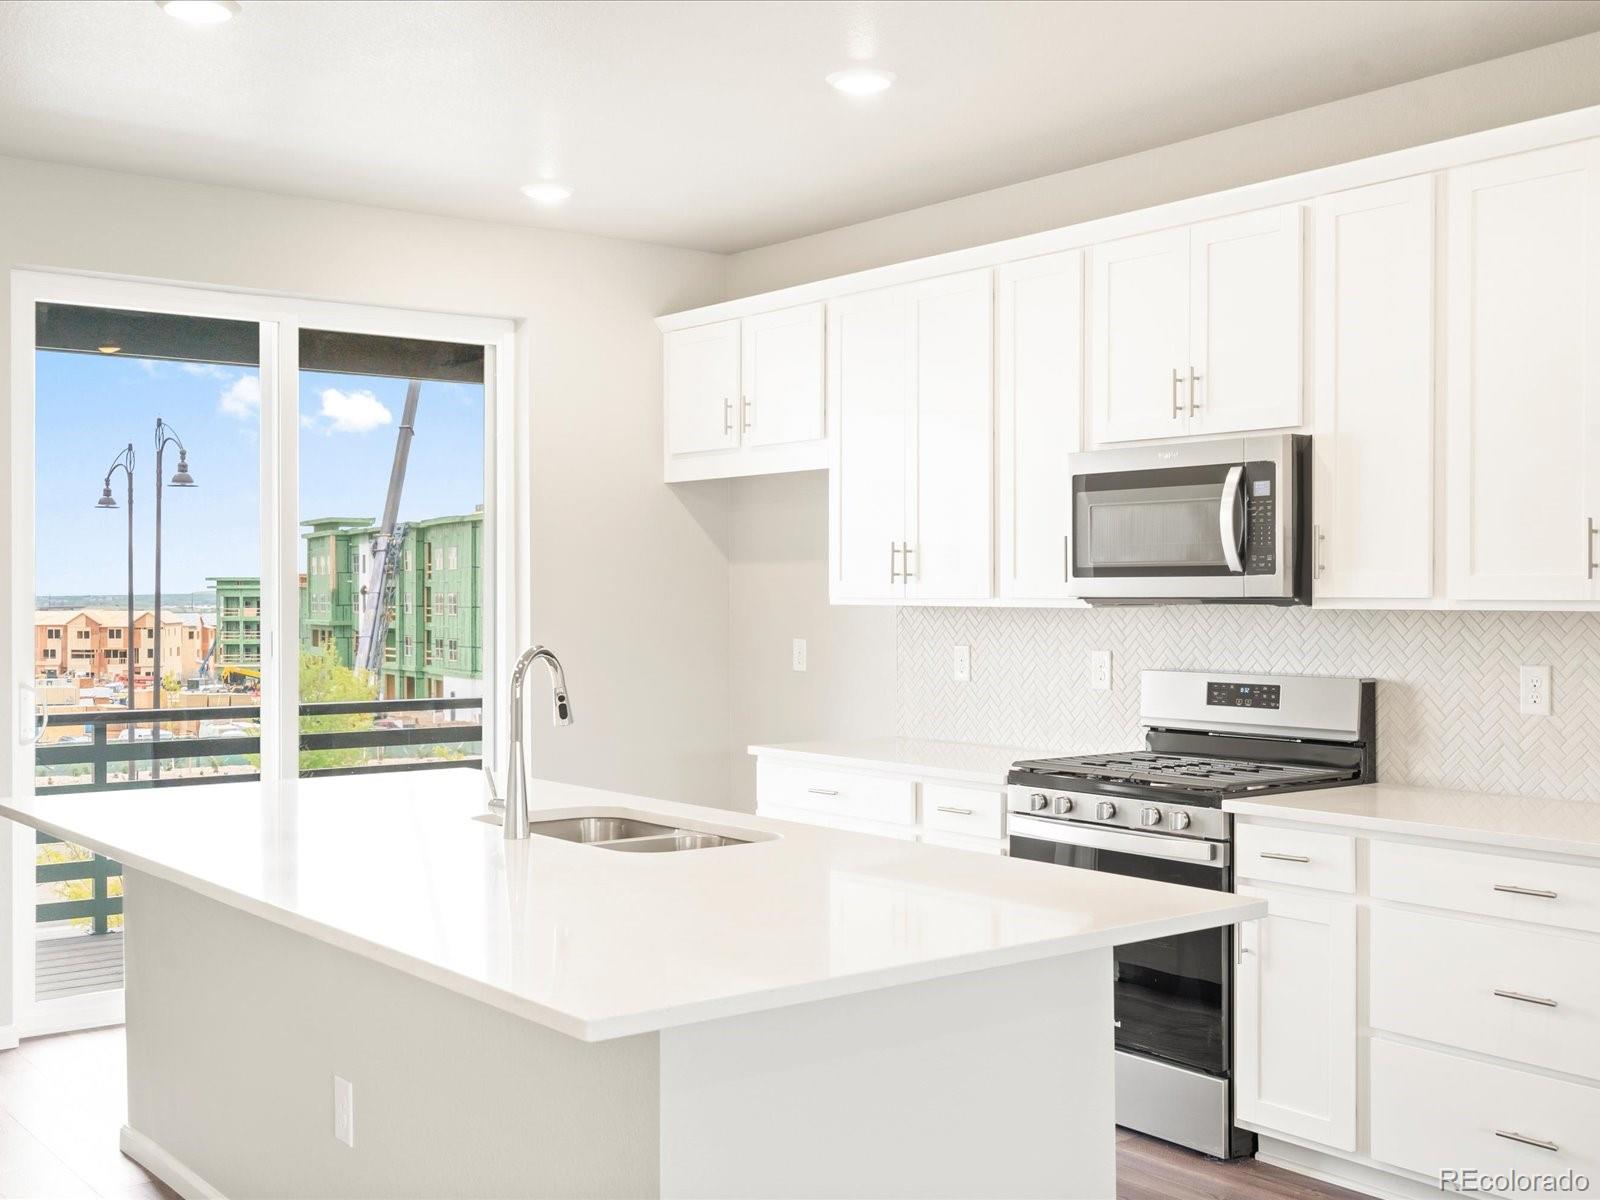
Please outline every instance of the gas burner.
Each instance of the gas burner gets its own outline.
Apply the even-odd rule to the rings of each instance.
[[[1304,766],[1287,763],[1142,751],[1120,754],[1075,756],[1055,759],[1033,760],[1016,764],[1015,770],[1041,775],[1098,780],[1201,792],[1232,793],[1276,788],[1303,787],[1314,783],[1351,778],[1349,769]]]

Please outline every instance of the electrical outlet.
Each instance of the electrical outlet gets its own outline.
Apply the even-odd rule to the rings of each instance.
[[[1520,711],[1523,715],[1550,716],[1552,711],[1551,698],[1552,674],[1549,665],[1523,665],[1520,669]]]
[[[803,638],[794,638],[792,649],[792,666],[794,671],[804,673],[807,669],[807,641]]]
[[[353,1148],[353,1086],[350,1081],[338,1076],[333,1076],[334,1113],[334,1137],[347,1146]]]
[[[1090,658],[1090,686],[1092,690],[1108,690],[1111,685],[1111,652],[1107,650],[1091,651]]]
[[[966,645],[958,645],[954,647],[952,670],[954,680],[958,682],[969,682],[971,677],[971,666],[970,647]]]

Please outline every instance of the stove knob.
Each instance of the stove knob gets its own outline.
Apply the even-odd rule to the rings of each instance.
[[[1170,825],[1174,830],[1181,831],[1189,828],[1191,822],[1189,814],[1181,811],[1177,811],[1170,814]]]
[[[1116,805],[1110,801],[1102,801],[1098,803],[1096,814],[1098,819],[1104,821],[1113,819],[1117,813]]]
[[[1142,810],[1141,817],[1141,824],[1146,827],[1152,827],[1160,824],[1162,819],[1162,811],[1155,807],[1146,807]]]
[[[1054,805],[1054,811],[1056,815],[1066,815],[1072,812],[1074,805],[1073,798],[1066,796],[1061,796],[1056,798]]]
[[[1029,811],[1043,811],[1049,807],[1049,800],[1045,793],[1032,793],[1028,798]]]

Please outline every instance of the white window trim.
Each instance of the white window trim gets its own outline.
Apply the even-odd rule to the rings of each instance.
[[[298,523],[298,332],[305,328],[482,344],[486,349],[484,424],[485,524],[484,588],[494,613],[484,628],[484,662],[489,671],[483,713],[486,758],[499,743],[505,703],[495,682],[516,647],[528,640],[526,605],[516,602],[531,578],[521,514],[530,461],[525,374],[517,371],[516,355],[527,352],[528,338],[516,322],[500,318],[450,315],[166,284],[94,275],[13,270],[11,277],[10,474],[11,567],[9,589],[0,590],[0,616],[11,639],[12,676],[0,696],[0,724],[13,740],[11,790],[25,796],[33,789],[34,759],[23,716],[38,700],[33,684],[35,579],[34,360],[35,304],[52,302],[252,321],[261,327],[261,667],[263,676],[262,773],[267,785],[287,786],[296,776],[298,723],[295,655],[279,651],[298,642],[301,533]],[[49,1015],[50,1004],[34,1003],[33,957],[20,951],[0,958],[0,972],[10,972],[18,1032],[25,1036],[79,1027],[120,1014],[121,992],[107,994],[106,1012]],[[11,896],[13,946],[32,948],[34,837],[0,821],[0,887]]]

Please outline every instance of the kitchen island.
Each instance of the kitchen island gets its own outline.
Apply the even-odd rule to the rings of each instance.
[[[584,815],[651,821],[733,842],[655,854],[538,835],[509,844],[484,816],[486,792],[476,771],[445,770],[309,781],[275,792],[254,784],[34,798],[0,803],[0,814],[115,858],[126,870],[129,1119],[123,1149],[186,1196],[1110,1196],[1114,1190],[1111,946],[1261,917],[1259,900],[848,833],[570,785],[535,782],[530,803],[534,822]],[[345,1116],[334,1099],[345,1082],[353,1103]]]

